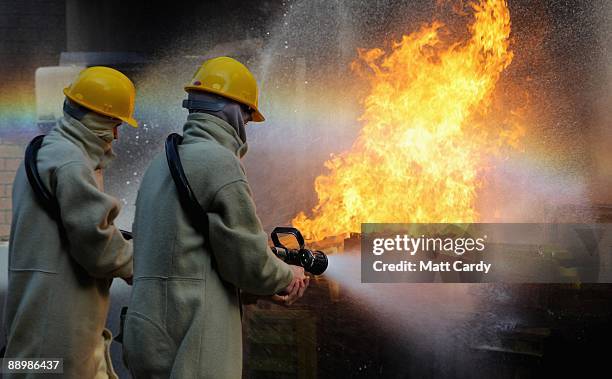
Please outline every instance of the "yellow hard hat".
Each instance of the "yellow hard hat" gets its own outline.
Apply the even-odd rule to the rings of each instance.
[[[234,59],[229,57],[218,57],[205,61],[195,74],[190,82],[184,87],[186,91],[203,91],[213,93],[228,98],[245,105],[251,108],[252,112],[253,121],[258,122],[265,120],[264,116],[259,112],[258,105],[258,90],[256,81],[253,75],[246,66]]]
[[[65,96],[80,105],[86,108],[101,114],[119,119],[134,127],[138,127],[138,123],[133,117],[135,98],[135,89],[134,85],[130,79],[122,73],[114,69],[107,67],[98,66],[88,68],[80,72],[75,81],[68,87],[64,88],[64,92]]]

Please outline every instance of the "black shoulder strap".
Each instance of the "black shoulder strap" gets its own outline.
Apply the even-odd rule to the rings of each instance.
[[[64,242],[68,241],[65,229],[61,221],[60,209],[57,200],[45,186],[39,174],[37,166],[37,156],[44,139],[44,135],[39,135],[32,140],[28,145],[26,149],[24,161],[24,167],[29,184],[32,189],[39,204],[56,223],[59,231],[60,237]]]
[[[204,238],[204,242],[211,256],[213,268],[216,268],[216,261],[210,243],[208,229],[208,217],[206,212],[197,199],[190,185],[184,172],[178,151],[178,146],[182,141],[183,137],[176,133],[172,133],[167,138],[165,142],[165,153],[170,173],[178,193],[181,206],[196,229],[201,233]],[[240,289],[236,288],[241,317],[243,313]],[[223,283],[229,284],[222,279]]]
[[[171,176],[176,187],[179,196],[179,200],[184,211],[186,212],[192,223],[204,236],[207,244],[208,242],[208,220],[206,212],[202,207],[196,197],[192,189],[184,172],[178,150],[178,146],[182,141],[183,137],[176,133],[172,133],[167,138],[165,144],[165,151],[167,162]]]
[[[30,185],[40,206],[49,214],[51,218],[55,220],[60,231],[60,234],[65,241],[67,241],[65,229],[61,221],[61,213],[58,201],[53,195],[45,186],[40,176],[37,166],[37,155],[39,150],[42,145],[44,139],[44,135],[39,135],[32,140],[28,145],[26,149],[24,161],[24,166],[27,178]],[[120,230],[124,238],[128,240],[132,239],[132,235],[129,231]]]
[[[41,207],[47,211],[50,216],[60,224],[60,213],[59,206],[56,199],[46,188],[39,174],[37,166],[37,155],[39,150],[43,143],[44,135],[39,135],[32,140],[28,145],[26,149],[24,163],[25,170],[28,181]]]

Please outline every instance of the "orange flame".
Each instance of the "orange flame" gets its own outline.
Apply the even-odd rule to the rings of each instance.
[[[478,122],[477,117],[485,114],[490,107],[492,94],[502,72],[511,63],[513,55],[509,49],[510,15],[505,0],[483,0],[472,4],[475,18],[469,27],[470,39],[459,43],[444,43],[439,36],[444,24],[436,21],[394,43],[389,54],[380,49],[359,50],[359,60],[353,63],[353,70],[368,71],[367,77],[371,85],[371,91],[364,101],[365,110],[360,119],[364,125],[350,151],[332,157],[324,166],[331,171],[316,178],[315,186],[319,201],[311,218],[301,211],[291,222],[310,238],[316,239],[358,231],[362,222],[474,222],[479,218],[475,207],[476,191],[482,183],[480,175],[484,167],[484,154],[497,152],[502,144],[514,146],[524,131],[518,123],[509,129],[497,124]]]

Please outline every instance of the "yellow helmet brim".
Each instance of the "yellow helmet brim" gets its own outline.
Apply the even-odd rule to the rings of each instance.
[[[136,119],[132,118],[121,118],[122,122],[123,121],[134,128],[138,128],[138,122]]]
[[[254,110],[253,115],[252,113],[253,120],[251,121],[257,122],[261,122],[265,121],[265,117],[257,110]]]

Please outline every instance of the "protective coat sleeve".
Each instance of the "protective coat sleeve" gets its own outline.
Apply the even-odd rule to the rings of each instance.
[[[126,241],[122,236],[119,230],[113,223],[120,210],[119,202],[113,197],[99,190],[96,184],[93,172],[87,165],[80,163],[70,163],[59,168],[55,171],[56,189],[56,196],[60,207],[61,217],[68,239],[70,253],[77,263],[83,267],[91,276],[101,278],[123,277],[127,278],[133,276],[133,249],[131,241]]]
[[[248,293],[259,295],[271,295],[279,292],[286,288],[293,279],[293,274],[288,265],[274,255],[268,245],[267,237],[256,214],[255,205],[252,199],[251,192],[247,182],[243,180],[237,180],[223,186],[217,191],[212,200],[209,214],[209,231],[210,245],[214,255],[218,270],[222,278]]]

